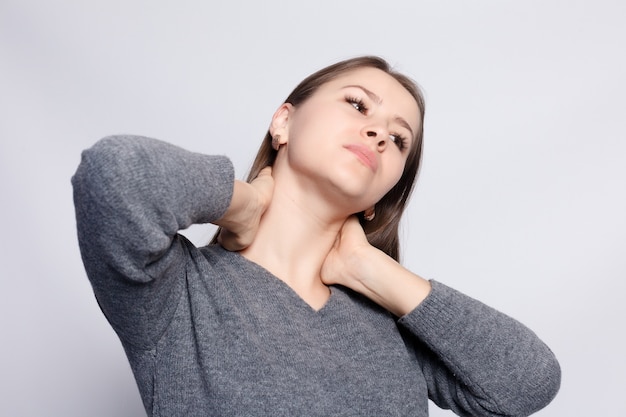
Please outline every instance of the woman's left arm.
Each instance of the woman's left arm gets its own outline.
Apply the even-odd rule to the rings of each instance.
[[[424,279],[406,269],[384,253],[369,244],[356,217],[346,222],[322,269],[322,277],[326,283],[344,285],[366,296],[398,317],[398,325],[415,338],[415,346],[422,350],[416,353],[422,365],[431,399],[444,408],[451,408],[460,415],[507,416],[529,415],[545,406],[553,399],[560,386],[560,367],[550,349],[526,326],[486,305],[442,284]]]

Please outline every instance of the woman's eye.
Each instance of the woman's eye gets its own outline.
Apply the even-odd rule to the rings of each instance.
[[[346,101],[352,105],[355,109],[361,113],[365,114],[368,110],[363,101],[360,99],[355,98],[351,97],[346,97]]]
[[[390,137],[391,141],[395,143],[401,151],[407,148],[407,144],[406,140],[403,136],[395,134],[390,134]]]

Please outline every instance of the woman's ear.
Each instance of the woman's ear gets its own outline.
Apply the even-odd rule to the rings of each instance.
[[[288,142],[289,134],[289,125],[290,117],[294,110],[294,106],[290,103],[283,103],[276,111],[273,116],[270,126],[269,131],[272,137],[278,137],[279,141],[278,145],[282,145]]]

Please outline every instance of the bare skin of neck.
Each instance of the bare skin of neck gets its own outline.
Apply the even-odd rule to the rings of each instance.
[[[315,310],[319,310],[330,298],[330,289],[321,281],[320,272],[327,255],[332,247],[347,216],[333,216],[330,209],[318,199],[314,198],[314,194],[303,192],[301,188],[285,184],[278,179],[270,204],[263,216],[252,244],[240,252],[243,256],[265,268],[289,286],[308,304]]]

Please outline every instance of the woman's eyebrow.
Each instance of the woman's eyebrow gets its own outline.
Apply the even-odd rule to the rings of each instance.
[[[372,91],[361,85],[347,85],[342,88],[358,88],[362,90],[370,99],[380,105],[382,104],[382,99]],[[412,137],[416,137],[408,122],[403,118],[399,116],[395,116],[394,121],[395,121],[410,132]]]
[[[397,116],[393,119],[400,125],[408,130],[413,138],[416,136],[410,126],[406,120],[399,116]]]
[[[377,95],[373,92],[365,87],[360,85],[347,85],[342,88],[358,88],[365,92],[368,97],[379,105],[382,104],[382,99]]]

